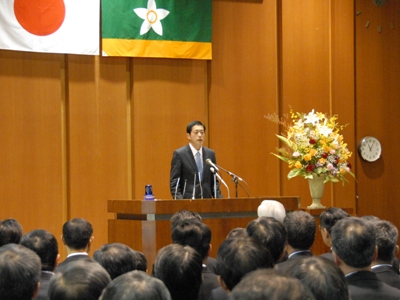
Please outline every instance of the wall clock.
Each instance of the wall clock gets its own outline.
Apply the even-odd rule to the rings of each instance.
[[[372,19],[367,19],[365,24],[365,28],[367,29],[372,25],[377,28],[378,33],[382,33],[383,27],[385,27],[385,29],[389,28],[393,30],[400,25],[396,24],[398,23],[398,18],[400,15],[400,11],[398,11],[396,16],[392,13],[391,13],[389,17],[388,13],[384,13],[387,15],[383,20],[384,24],[380,23],[383,21],[379,21],[378,25],[376,25],[376,21]],[[376,11],[380,11],[382,12],[384,6],[388,8],[385,8],[386,12],[387,11],[393,12],[391,11],[396,8],[395,3],[389,3],[387,6],[387,0],[368,0],[368,2],[364,1],[361,2],[361,6],[363,5],[367,5],[368,7],[372,6],[373,8],[372,10],[378,12]],[[361,15],[363,10],[359,10],[355,13],[357,17]],[[361,0],[358,1],[359,4]],[[371,4],[366,4],[369,2]]]
[[[370,136],[365,136],[361,141],[358,148],[359,152],[361,158],[366,161],[371,162],[377,161],[380,158],[382,150],[382,147],[378,139],[374,137]]]

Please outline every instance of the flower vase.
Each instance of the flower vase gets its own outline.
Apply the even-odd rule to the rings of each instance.
[[[307,206],[307,209],[322,209],[327,208],[321,204],[320,200],[322,197],[324,189],[324,176],[315,176],[311,179],[308,179],[310,192],[312,200],[312,204],[309,206]]]

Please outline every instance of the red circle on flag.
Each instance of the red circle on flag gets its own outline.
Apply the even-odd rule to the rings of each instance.
[[[58,30],[64,21],[65,15],[65,5],[63,0],[14,0],[14,12],[17,20],[25,30],[35,35],[42,36],[50,35]]]

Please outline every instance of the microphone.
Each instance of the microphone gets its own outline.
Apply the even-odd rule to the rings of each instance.
[[[196,175],[197,175],[195,171],[194,176],[194,180],[193,189],[192,200],[196,199],[195,198],[195,191],[196,179]]]
[[[187,183],[187,179],[185,179],[183,191],[182,196],[184,199],[184,196],[186,188]]]
[[[207,160],[206,158],[206,163],[212,167],[213,167],[216,172],[219,172],[219,168],[208,158]],[[210,169],[211,171],[211,168]]]
[[[177,191],[179,184],[180,178],[178,178],[177,183],[175,189],[175,193],[174,200],[176,200],[177,192]]]
[[[215,170],[212,166],[210,169],[218,178],[225,186],[228,192],[228,198],[230,198],[230,193],[229,188],[225,182],[220,175],[216,172],[215,171]]]

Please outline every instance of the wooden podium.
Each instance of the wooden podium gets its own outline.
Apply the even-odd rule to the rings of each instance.
[[[212,250],[210,256],[215,258],[219,246],[226,236],[233,228],[240,227],[246,227],[249,222],[257,217],[257,209],[263,200],[267,199],[272,200],[276,200],[282,203],[287,211],[298,210],[300,197],[255,197],[253,198],[232,198],[192,200],[157,200],[153,201],[133,200],[108,200],[108,212],[115,214],[114,219],[108,220],[108,243],[118,242],[123,243],[129,246],[133,249],[143,252],[148,261],[148,267],[150,272],[158,250],[172,242],[171,238],[170,219],[175,212],[185,209],[200,213],[204,223],[210,227],[212,232]]]

